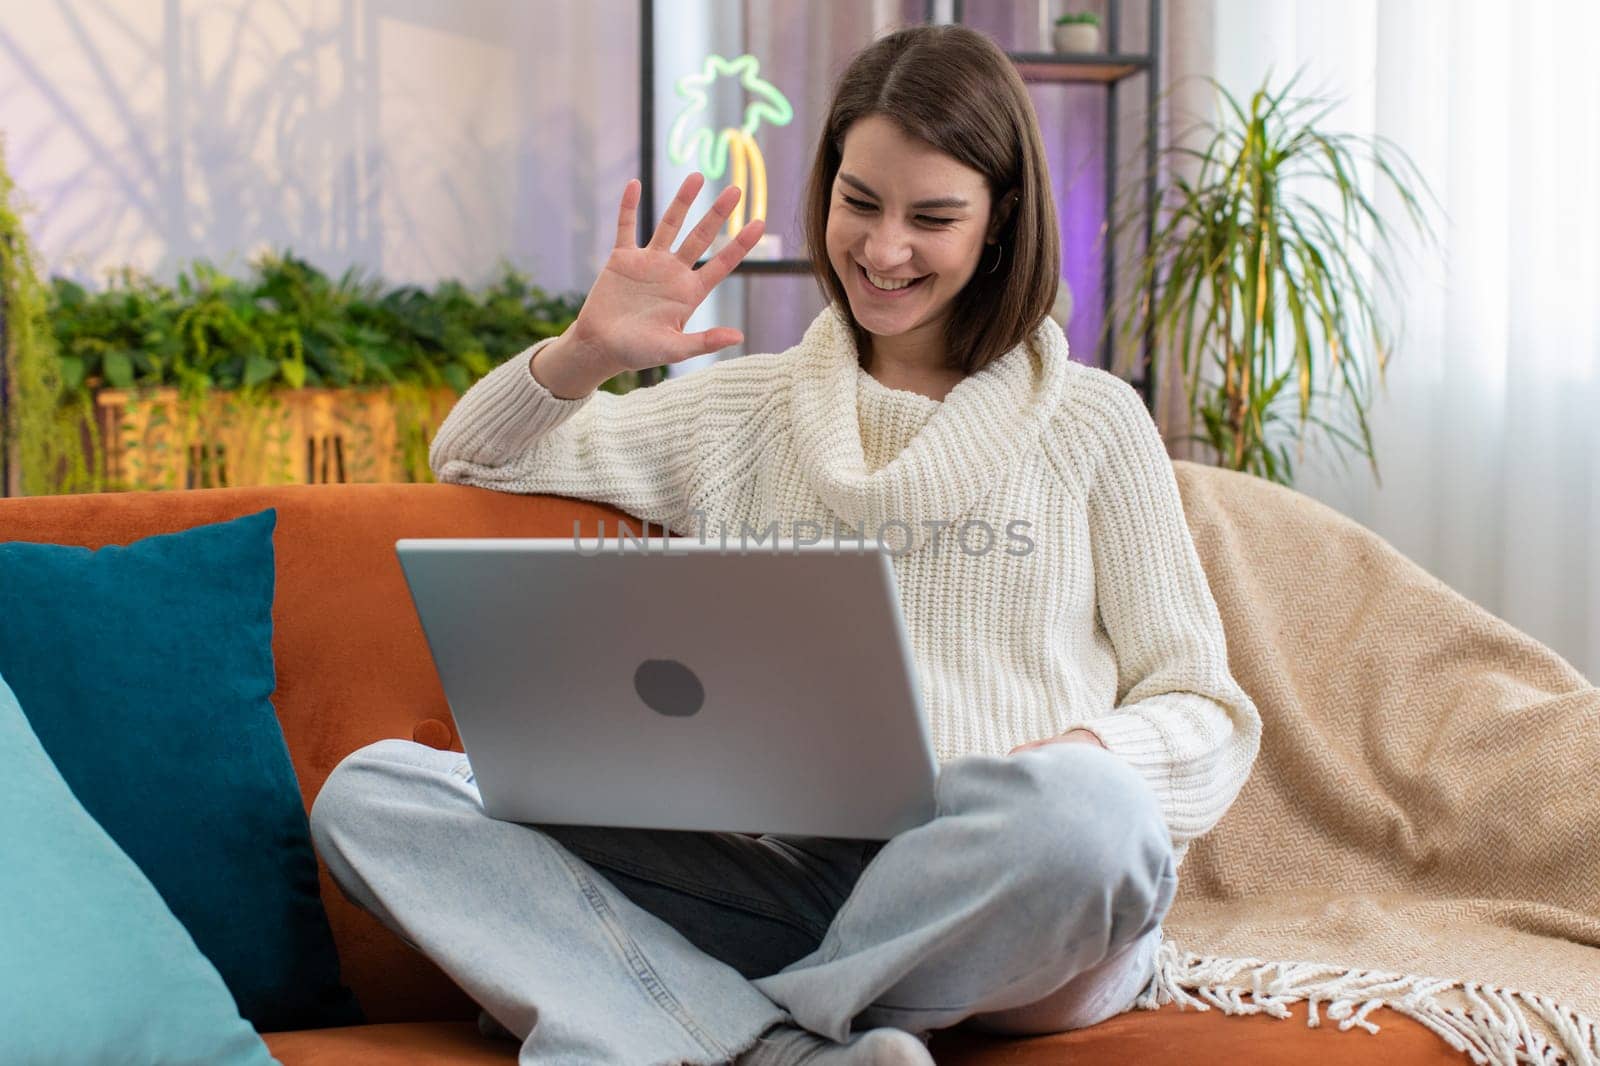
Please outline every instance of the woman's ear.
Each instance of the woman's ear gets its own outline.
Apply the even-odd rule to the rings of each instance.
[[[994,239],[1007,225],[1020,199],[1019,194],[1013,191],[1002,196],[996,208],[992,213],[992,220],[987,239]]]

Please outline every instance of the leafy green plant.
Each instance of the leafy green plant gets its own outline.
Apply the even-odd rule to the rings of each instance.
[[[495,366],[537,340],[561,333],[573,320],[582,301],[548,295],[508,265],[492,283],[477,290],[445,280],[430,291],[413,285],[387,289],[351,270],[334,280],[303,260],[286,253],[259,257],[248,279],[232,279],[202,260],[179,273],[174,287],[125,271],[114,274],[105,290],[91,291],[69,279],[53,278],[50,316],[61,355],[63,385],[70,392],[174,385],[187,392],[315,387],[338,388],[411,384],[464,391]],[[630,374],[606,383],[607,391],[624,392],[638,384]]]
[[[1426,191],[1426,183],[1404,152],[1390,140],[1326,132],[1318,125],[1338,101],[1288,97],[1299,74],[1275,94],[1264,82],[1244,107],[1214,79],[1208,79],[1224,105],[1221,120],[1199,124],[1211,137],[1203,150],[1168,144],[1157,153],[1157,174],[1142,176],[1119,191],[1111,239],[1133,246],[1143,237],[1145,180],[1159,180],[1170,165],[1149,244],[1131,256],[1137,278],[1103,327],[1115,331],[1115,371],[1126,376],[1151,335],[1154,365],[1144,370],[1161,382],[1174,352],[1180,361],[1191,422],[1201,428],[1186,438],[1208,445],[1221,465],[1289,485],[1294,481],[1288,441],[1297,440],[1300,460],[1310,425],[1325,431],[1337,453],[1342,443],[1365,455],[1381,485],[1367,414],[1374,370],[1380,382],[1393,346],[1392,332],[1381,319],[1364,263],[1393,294],[1391,231],[1361,184],[1358,156],[1372,160],[1377,178],[1393,185],[1410,221],[1429,243],[1437,241],[1411,180]],[[1324,206],[1312,197],[1327,192],[1337,208]],[[1332,418],[1353,414],[1354,426],[1336,424]]]
[[[1054,20],[1054,25],[1075,24],[1089,24],[1097,27],[1101,25],[1101,20],[1098,14],[1085,11],[1063,14]]]
[[[205,261],[193,262],[169,286],[127,270],[114,273],[105,288],[95,291],[67,278],[52,278],[46,307],[53,352],[39,364],[55,367],[54,383],[36,394],[56,398],[37,409],[61,412],[83,432],[94,430],[94,395],[105,387],[141,392],[162,387],[177,387],[184,406],[183,424],[202,434],[205,399],[213,390],[229,392],[235,416],[258,421],[279,391],[302,388],[384,388],[394,402],[406,468],[414,478],[427,478],[428,389],[449,388],[460,394],[499,364],[540,339],[562,333],[575,318],[582,299],[548,294],[506,264],[489,284],[475,289],[450,280],[428,289],[417,286],[388,287],[351,269],[334,279],[288,251],[259,256],[244,279],[227,276]],[[640,385],[639,374],[617,375],[600,387],[619,394]],[[90,477],[54,491],[107,488],[103,477]]]

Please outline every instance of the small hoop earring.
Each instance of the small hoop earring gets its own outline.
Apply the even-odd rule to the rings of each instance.
[[[997,252],[994,265],[984,272],[987,274],[992,274],[998,269],[1003,252],[1003,243],[996,241]]]

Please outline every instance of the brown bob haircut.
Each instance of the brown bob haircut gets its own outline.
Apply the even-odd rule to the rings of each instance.
[[[838,82],[820,136],[805,194],[802,226],[812,268],[826,299],[840,307],[854,334],[858,353],[866,353],[869,335],[854,318],[843,283],[828,262],[826,229],[846,132],[858,119],[877,114],[892,120],[908,136],[923,141],[983,175],[992,195],[990,226],[1009,196],[1015,196],[1013,212],[996,234],[1004,250],[995,272],[986,273],[995,253],[988,244],[975,274],[954,300],[945,338],[949,367],[971,374],[1017,345],[1041,323],[1056,300],[1060,271],[1060,237],[1045,155],[1033,105],[1012,62],[988,36],[962,25],[917,25],[886,34],[854,56]]]

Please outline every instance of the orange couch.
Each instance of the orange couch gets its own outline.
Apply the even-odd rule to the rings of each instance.
[[[381,738],[406,737],[441,747],[459,744],[392,546],[401,537],[474,536],[569,536],[575,518],[591,536],[595,519],[623,517],[611,508],[555,497],[523,497],[449,485],[320,485],[0,500],[0,538],[99,547],[276,507],[277,586],[274,641],[278,686],[274,699],[308,807],[332,768],[350,751]],[[1092,1029],[1040,1038],[1002,1039],[956,1029],[936,1034],[932,1047],[938,1062],[951,1064],[1142,1063],[1316,1063],[1322,1066],[1379,1062],[1415,1066],[1468,1062],[1423,1025],[1384,1009],[1373,1014],[1381,1033],[1306,1027],[1304,1003],[1286,1020],[1168,1008],[1124,1014]],[[286,1066],[514,1064],[516,1044],[477,1035],[475,1005],[439,970],[342,897],[323,869],[323,894],[347,980],[372,1024],[342,1029],[265,1034],[267,1044]]]

